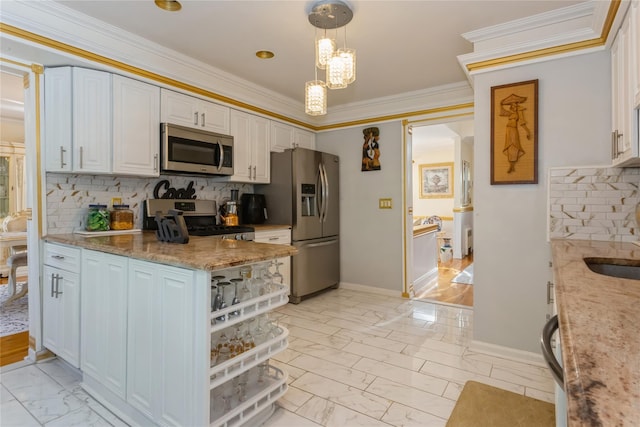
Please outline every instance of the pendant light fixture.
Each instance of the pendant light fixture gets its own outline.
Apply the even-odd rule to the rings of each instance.
[[[316,28],[315,47],[315,69],[316,79],[305,84],[305,110],[308,115],[321,115],[326,114],[326,89],[337,89],[346,88],[348,84],[355,80],[355,50],[346,47],[346,26],[345,31],[344,49],[336,49],[337,30],[350,22],[353,16],[352,10],[343,2],[339,0],[324,0],[315,4],[308,16],[309,22]],[[326,70],[326,84],[317,78],[317,69]],[[336,29],[336,38],[332,39],[327,34],[328,29]],[[318,28],[324,30],[322,38],[317,38]]]

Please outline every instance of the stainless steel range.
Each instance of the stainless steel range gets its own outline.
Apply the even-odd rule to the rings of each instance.
[[[157,225],[155,218],[156,212],[160,211],[162,215],[167,215],[170,210],[179,210],[183,212],[183,216],[190,236],[210,236],[225,239],[229,239],[254,241],[254,228],[245,226],[229,226],[218,224],[217,219],[217,206],[216,202],[211,200],[185,199],[148,199],[143,204],[143,229],[148,230],[157,230]]]

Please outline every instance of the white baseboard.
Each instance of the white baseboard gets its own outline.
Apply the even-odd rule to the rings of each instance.
[[[548,367],[541,354],[526,351],[503,346],[480,341],[472,340],[469,346],[469,350],[503,358],[513,360],[519,362],[536,365],[543,367]]]
[[[399,296],[402,297],[402,290],[394,290],[375,287],[371,286],[352,283],[344,282],[340,282],[340,288],[349,290],[353,290],[372,293],[397,297]]]
[[[437,266],[436,268],[427,273],[426,273],[416,280],[414,280],[413,289],[414,287],[414,294],[418,294],[425,288],[437,284],[438,275],[438,271]]]

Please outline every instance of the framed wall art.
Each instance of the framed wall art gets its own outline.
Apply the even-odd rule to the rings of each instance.
[[[370,127],[363,130],[364,141],[362,149],[362,171],[366,171],[381,170],[380,155],[380,133],[378,127]]]
[[[538,116],[537,112],[538,104],[538,79],[523,82],[491,87],[491,185],[508,184],[538,184],[538,151],[537,130]]]
[[[451,162],[445,163],[423,164],[419,165],[420,179],[420,198],[453,198],[453,163]]]

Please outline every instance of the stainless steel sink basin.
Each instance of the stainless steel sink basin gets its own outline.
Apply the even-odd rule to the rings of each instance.
[[[640,260],[609,258],[584,258],[585,263],[590,270],[596,273],[612,277],[640,280]]]

